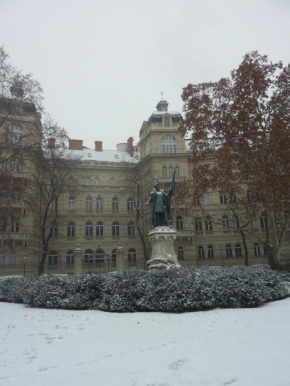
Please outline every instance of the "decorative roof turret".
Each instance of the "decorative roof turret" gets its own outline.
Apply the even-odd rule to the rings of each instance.
[[[163,112],[167,112],[168,110],[168,102],[162,99],[161,102],[160,100],[156,107],[157,111]]]

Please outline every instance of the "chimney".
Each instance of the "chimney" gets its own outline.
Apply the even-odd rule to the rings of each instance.
[[[131,157],[133,157],[133,150],[134,152],[133,145],[133,137],[129,137],[129,139],[127,141],[127,150]]]
[[[74,150],[83,150],[83,140],[69,139],[69,149]]]
[[[47,147],[50,149],[54,149],[55,147],[55,138],[49,138],[48,141]]]
[[[101,141],[95,141],[95,151],[102,151],[103,150],[102,147],[103,142]]]

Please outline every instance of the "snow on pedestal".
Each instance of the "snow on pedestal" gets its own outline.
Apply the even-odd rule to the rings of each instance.
[[[152,252],[151,259],[147,263],[149,270],[160,270],[167,269],[173,266],[177,267],[181,267],[178,262],[176,254],[174,250],[173,244],[177,233],[175,229],[171,227],[165,226],[161,226],[153,229],[148,233],[150,243],[152,247]]]

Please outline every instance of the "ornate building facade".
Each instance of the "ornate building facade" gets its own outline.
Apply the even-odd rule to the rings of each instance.
[[[177,111],[169,111],[167,101],[162,100],[157,104],[156,109],[141,126],[138,143],[134,145],[132,136],[126,142],[118,144],[116,150],[104,150],[100,140],[96,140],[93,148],[84,147],[82,140],[69,139],[68,152],[78,160],[67,180],[66,187],[58,201],[58,221],[53,227],[44,272],[59,273],[75,273],[75,249],[81,250],[82,272],[93,272],[119,269],[119,251],[123,253],[123,269],[133,268],[145,269],[149,248],[147,235],[151,227],[149,207],[145,205],[155,181],[159,181],[165,191],[170,184],[175,169],[177,184],[190,177],[191,163],[191,153],[188,141],[181,136],[178,128],[183,116]],[[233,219],[228,210],[228,197],[222,193],[216,192],[203,198],[203,206],[206,210],[206,216],[193,199],[190,215],[182,205],[172,207],[172,225],[178,230],[174,248],[182,266],[203,265],[244,265],[245,251],[239,228],[238,218]],[[20,199],[12,205],[15,212],[8,221],[4,216],[5,208],[2,204],[0,227],[0,275],[25,273],[36,274],[41,253],[40,246],[34,227],[32,210],[25,207],[25,201]],[[262,217],[250,223],[251,233],[245,235],[250,264],[267,264],[267,251],[259,240],[264,240],[267,229],[267,218]],[[11,121],[7,122],[6,132],[15,132],[11,137],[18,135],[16,131],[23,131],[27,125],[34,126],[35,130],[40,130],[39,116],[35,112],[18,116],[17,125]],[[6,166],[2,164],[2,170],[9,170],[9,175],[25,186],[29,184],[29,166]],[[282,257],[289,257],[289,248],[286,244]],[[47,146],[53,146],[52,140]]]

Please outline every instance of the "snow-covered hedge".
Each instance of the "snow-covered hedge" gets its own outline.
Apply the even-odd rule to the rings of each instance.
[[[284,298],[290,295],[289,285],[285,284],[282,276],[266,267],[259,266],[251,267],[209,267],[182,269],[171,269],[160,272],[152,272],[132,270],[125,272],[106,273],[77,276],[69,276],[45,275],[35,278],[13,278],[0,281],[0,301],[15,302],[22,302],[29,305],[39,307],[70,309],[95,309],[113,312],[156,311],[167,312],[179,312],[205,310],[216,308],[255,307],[267,302]]]

